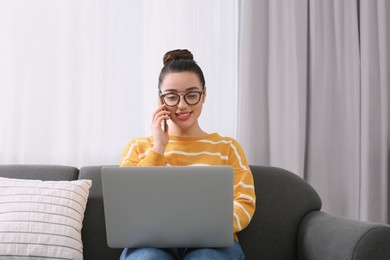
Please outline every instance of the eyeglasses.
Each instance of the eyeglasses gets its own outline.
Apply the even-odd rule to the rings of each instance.
[[[170,107],[173,107],[179,104],[181,96],[183,96],[185,101],[188,105],[194,105],[198,104],[204,91],[204,89],[201,91],[191,91],[184,94],[178,95],[180,94],[172,93],[163,94],[160,90],[159,94],[164,103],[165,104]]]

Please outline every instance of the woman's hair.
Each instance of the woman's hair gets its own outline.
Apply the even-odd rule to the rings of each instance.
[[[161,71],[159,76],[159,80],[158,87],[159,89],[166,75],[170,73],[181,72],[192,72],[196,74],[199,79],[204,89],[205,81],[203,73],[201,69],[194,60],[191,52],[186,49],[178,49],[176,50],[168,51],[163,58],[163,62],[164,66]]]

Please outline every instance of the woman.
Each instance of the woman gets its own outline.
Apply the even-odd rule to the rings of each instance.
[[[161,105],[153,113],[151,137],[133,139],[126,147],[122,155],[121,166],[163,166],[218,165],[231,165],[234,170],[234,241],[232,246],[227,248],[159,249],[150,248],[132,249],[124,249],[120,259],[244,259],[244,254],[238,242],[236,233],[245,228],[249,223],[255,211],[255,194],[252,176],[243,151],[239,143],[232,138],[222,137],[216,133],[209,134],[202,130],[198,121],[206,96],[205,80],[201,69],[193,59],[193,55],[187,50],[174,50],[166,53],[163,58],[164,66],[160,73],[158,86]],[[165,124],[166,120],[170,120],[169,126]]]

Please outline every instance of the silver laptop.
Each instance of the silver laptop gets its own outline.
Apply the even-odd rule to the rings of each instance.
[[[148,247],[167,248],[190,247],[227,247],[232,245],[233,241],[233,169],[229,166],[196,166],[162,167],[102,167],[102,186],[108,247],[117,248],[131,248]]]

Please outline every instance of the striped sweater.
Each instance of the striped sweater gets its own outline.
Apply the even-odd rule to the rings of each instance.
[[[253,179],[242,148],[240,144],[232,138],[226,137],[222,137],[216,133],[198,137],[169,136],[169,142],[163,155],[156,152],[152,149],[154,143],[153,137],[143,138],[139,138],[131,140],[124,150],[122,155],[121,166],[184,166],[207,165],[229,165],[233,167],[234,171],[234,227],[235,239],[237,239],[236,233],[245,228],[249,223],[255,211],[255,193]]]

